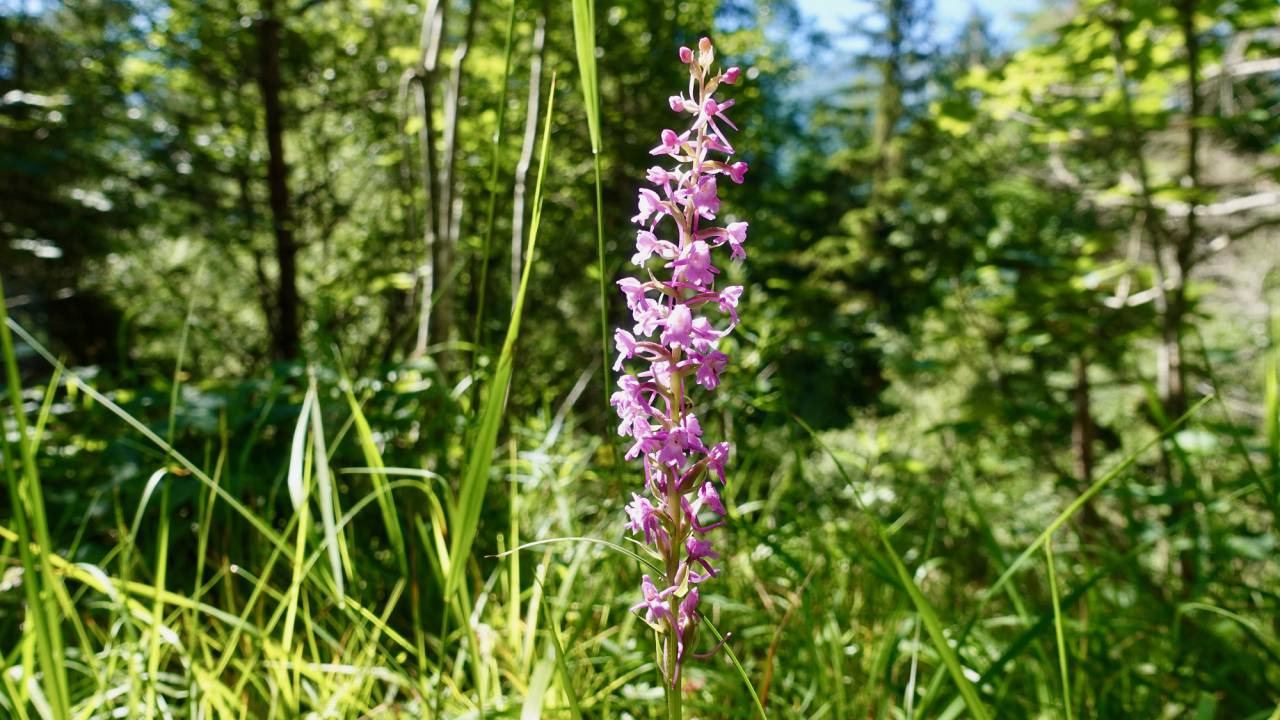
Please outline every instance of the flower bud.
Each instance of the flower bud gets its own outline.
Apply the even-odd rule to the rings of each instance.
[[[709,68],[714,60],[714,52],[712,44],[709,38],[704,37],[699,40],[698,47],[699,51],[698,58],[699,65],[704,68]]]
[[[692,62],[693,58],[692,49],[683,46],[679,48],[679,57],[682,63],[688,64]]]
[[[729,84],[731,85],[736,83],[740,76],[741,71],[739,67],[735,66],[730,68],[723,73],[722,80],[725,84]]]

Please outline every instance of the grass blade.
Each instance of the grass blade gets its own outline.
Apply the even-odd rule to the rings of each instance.
[[[304,453],[306,449],[306,439],[312,405],[315,399],[314,387],[310,387],[306,393],[292,437],[289,462],[286,483],[293,509],[297,512],[301,510],[306,501],[305,489],[303,482]]]
[[[551,658],[544,658],[536,667],[532,674],[520,713],[520,720],[540,720],[543,716],[543,705],[554,668]]]
[[[1194,611],[1205,612],[1229,619],[1244,629],[1258,644],[1277,666],[1280,666],[1280,641],[1269,634],[1265,628],[1254,621],[1235,612],[1204,602],[1187,602],[1178,606],[1176,616],[1179,620],[1184,616]]]
[[[402,574],[408,575],[408,560],[403,533],[397,509],[390,493],[385,492],[387,485],[387,470],[374,438],[371,428],[349,383],[344,383],[344,391],[355,425],[358,442],[367,467],[360,469],[347,468],[340,471],[344,473],[365,473],[370,474],[373,491],[376,495],[382,521]]]
[[[725,637],[705,615],[702,620],[715,637],[718,643],[723,643],[723,649],[727,654],[747,689],[753,700],[754,705],[762,720],[767,720],[767,715],[759,697],[744,668],[729,643],[725,642]]]
[[[166,482],[161,489],[161,496],[158,523],[157,554],[154,586],[155,594],[150,616],[157,622],[149,628],[149,637],[147,663],[147,706],[148,717],[153,717],[164,712],[157,697],[158,677],[161,660],[160,644],[162,633],[164,613],[164,598],[168,561],[170,519],[169,518],[169,503],[170,485]],[[154,476],[157,480],[163,476],[163,470]]]
[[[521,585],[520,554],[513,551],[508,567],[508,645],[513,648],[518,647],[519,639],[519,622],[521,606]],[[520,492],[517,474],[518,466],[517,441],[512,437],[509,442],[510,466],[509,521],[509,537],[507,542],[514,547],[518,546],[520,534],[519,527]]]
[[[287,598],[282,643],[284,657],[290,654],[301,592],[301,588],[304,578],[302,568],[306,552],[306,541],[309,524],[309,507],[310,480],[312,469],[312,456],[307,451],[307,433],[309,417],[315,400],[314,385],[307,391],[292,440],[290,463],[287,472],[289,491],[297,520],[291,579]]]
[[[560,677],[560,681],[569,703],[571,716],[576,720],[582,720],[582,714],[577,695],[572,682],[572,678],[567,665],[558,627],[558,621],[555,617],[554,612],[548,612],[548,626],[555,653],[556,668]]]
[[[574,37],[584,104],[593,157],[596,210],[596,225],[598,260],[598,275],[600,310],[603,391],[607,408],[610,393],[609,370],[609,338],[605,264],[602,183],[600,102],[596,55],[594,0],[573,0],[572,11]]]
[[[547,165],[556,80],[553,74],[549,92],[540,153],[540,164],[536,182],[526,259],[511,319],[493,377],[490,384],[459,492],[458,503],[451,525],[450,561],[445,586],[445,598],[451,598],[461,582],[477,529],[477,525],[489,479],[498,432],[503,419],[509,384],[513,370],[515,346],[519,337],[520,325],[538,234],[544,197],[543,188]]]
[[[586,115],[593,154],[599,154],[601,144],[600,111],[597,74],[594,6],[593,0],[572,0],[572,15],[574,38]]]
[[[346,556],[345,545],[345,536],[337,530],[335,520],[337,513],[335,512],[336,500],[329,466],[318,396],[315,389],[315,379],[311,377],[310,393],[313,398],[313,410],[311,414],[311,427],[313,439],[315,478],[318,490],[322,525],[331,569],[336,587],[338,602],[343,602],[345,598],[345,584],[342,557]]]
[[[1266,355],[1264,394],[1264,432],[1266,436],[1266,445],[1272,480],[1272,502],[1276,501],[1280,487],[1280,307],[1269,303],[1269,345]]]
[[[22,401],[20,380],[2,283],[0,283],[0,350],[3,354],[6,383],[18,433],[16,457],[4,429],[0,428],[0,447],[15,520],[18,530],[18,544],[25,579],[23,583],[28,617],[35,635],[41,673],[40,682],[51,713],[58,717],[70,717],[70,696],[64,662],[64,647],[56,598],[61,590],[60,580],[52,571],[47,557],[52,548],[44,516],[44,506],[32,438],[29,434]],[[32,541],[39,542],[41,554],[38,560],[31,550]],[[14,471],[15,457],[22,469],[21,480]],[[28,668],[27,678],[35,675],[34,668]]]
[[[1059,593],[1052,547],[1052,542],[1046,542],[1044,546],[1051,595],[1059,668],[1060,672],[1062,699],[1066,720],[1072,720],[1071,699],[1067,660],[1067,653],[1059,599]]]

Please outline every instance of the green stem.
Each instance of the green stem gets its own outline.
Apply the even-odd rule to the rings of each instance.
[[[602,347],[602,361],[601,366],[602,384],[607,413],[611,411],[610,394],[609,332],[605,275],[604,235],[601,156],[598,147],[593,149],[595,182],[596,216],[599,272],[600,320]]]
[[[676,686],[668,688],[667,696],[668,704],[668,720],[682,720],[682,691],[678,684],[678,678],[676,678]],[[667,639],[668,651],[668,667],[672,677],[677,670],[675,666],[675,655],[674,648],[670,647],[675,643],[675,638],[672,637]]]
[[[1072,716],[1069,677],[1067,661],[1067,648],[1065,642],[1052,544],[1052,538],[1049,538],[1044,544],[1053,611],[1063,705],[1066,720],[1072,720]]]
[[[678,656],[679,644],[679,607],[681,600],[677,593],[672,593],[669,602],[670,619],[669,624],[670,630],[665,641],[668,712],[669,720],[681,720],[682,689],[680,685]],[[684,532],[681,513],[680,496],[677,486],[679,479],[675,472],[667,472],[667,495],[666,502],[672,525],[667,561],[667,576],[664,584],[673,586],[677,583]],[[677,424],[683,422],[684,389],[682,375],[675,373],[672,379],[672,394],[673,398],[672,415]],[[673,366],[679,363],[681,352],[678,348],[673,351]]]
[[[441,705],[443,693],[445,660],[447,655],[448,611],[449,598],[445,596],[442,600],[441,620],[439,638],[439,651],[437,657],[436,679],[433,702],[433,712],[435,717],[441,717]]]
[[[678,658],[678,637],[679,607],[680,599],[673,593],[669,602],[671,615],[670,630],[665,641],[665,652],[668,711],[668,720],[682,720],[682,689],[680,685]],[[679,549],[675,546],[668,561],[668,583],[674,583],[679,564]]]

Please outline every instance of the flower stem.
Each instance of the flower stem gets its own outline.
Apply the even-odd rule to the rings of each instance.
[[[680,598],[673,592],[670,598],[670,630],[665,641],[666,649],[665,657],[668,688],[668,720],[682,720],[682,689],[680,684],[679,643],[679,610]],[[682,542],[681,516],[677,473],[670,473],[667,482],[667,506],[671,515],[672,526],[667,561],[667,585],[676,585],[680,565]],[[681,419],[684,400],[682,379],[676,378],[673,393],[676,402],[673,416]],[[680,349],[674,351],[674,364],[679,361]]]
[[[666,640],[667,649],[666,659],[671,686],[668,689],[667,695],[668,705],[668,720],[682,720],[682,689],[679,682],[679,667],[676,661],[677,645],[677,638],[671,634]]]
[[[604,253],[604,233],[601,156],[598,147],[593,147],[593,158],[595,182],[596,216],[600,305],[600,315],[602,346],[602,372],[603,388],[606,411],[611,409],[610,401],[609,362],[609,339],[608,306],[606,290],[606,269]],[[615,476],[618,471],[618,464],[614,462]]]

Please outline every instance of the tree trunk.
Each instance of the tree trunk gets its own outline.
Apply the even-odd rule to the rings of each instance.
[[[276,321],[273,330],[273,352],[278,361],[297,358],[299,350],[299,301],[296,279],[296,260],[297,248],[294,236],[288,188],[288,169],[284,155],[280,68],[280,23],[275,14],[275,0],[263,0],[263,19],[258,24],[259,67],[268,151],[268,185],[278,271]]]
[[[1143,230],[1151,243],[1156,275],[1156,309],[1160,319],[1161,340],[1157,345],[1156,369],[1157,375],[1157,391],[1163,417],[1156,420],[1162,425],[1177,420],[1186,410],[1186,398],[1183,380],[1181,337],[1185,299],[1184,287],[1186,267],[1183,262],[1190,259],[1181,249],[1187,238],[1178,238],[1174,252],[1174,267],[1169,267],[1167,230],[1153,201],[1153,193],[1144,153],[1146,139],[1136,120],[1130,95],[1127,71],[1128,49],[1126,43],[1127,29],[1124,25],[1122,7],[1110,8],[1113,37],[1114,71],[1129,134],[1129,148],[1132,153],[1141,191]],[[1177,525],[1190,507],[1181,498],[1184,489],[1178,480],[1174,457],[1165,443],[1161,443],[1160,469],[1164,478],[1166,491],[1174,498],[1168,522],[1169,526]],[[1184,582],[1193,581],[1194,567],[1184,561],[1194,558],[1194,553],[1183,552],[1177,561],[1178,571]]]
[[[421,60],[415,72],[418,91],[418,105],[422,120],[419,132],[419,143],[422,154],[423,189],[426,201],[424,216],[424,263],[419,271],[422,281],[422,289],[417,337],[412,357],[420,357],[426,353],[430,337],[430,323],[433,306],[436,268],[435,257],[437,241],[441,234],[440,187],[436,158],[433,93],[435,88],[438,61],[446,17],[447,1],[431,0],[427,5],[420,36]]]
[[[908,20],[909,0],[885,0],[880,6],[885,22],[885,56],[879,61],[880,83],[872,132],[873,155],[872,182],[865,215],[861,218],[860,227],[865,241],[880,245],[891,230],[888,211],[895,203],[892,191],[892,180],[900,174],[898,145],[895,141],[897,126],[904,114],[903,95],[904,44]]]
[[[440,201],[437,209],[441,216],[439,224],[441,230],[438,267],[440,276],[444,279],[436,312],[441,341],[446,342],[452,338],[455,307],[455,289],[458,273],[455,267],[462,209],[461,193],[457,192],[455,176],[459,108],[464,66],[474,34],[481,0],[471,0],[463,39],[455,48],[443,105],[442,154],[443,165],[440,180]],[[444,353],[440,357],[441,367],[450,353]]]
[[[1094,466],[1093,441],[1095,434],[1094,425],[1091,414],[1091,388],[1088,373],[1088,357],[1082,350],[1077,356],[1075,362],[1075,385],[1073,391],[1074,416],[1072,430],[1072,439],[1075,476],[1082,492],[1093,484]],[[1093,503],[1086,503],[1082,511],[1081,542],[1086,545],[1095,537],[1096,531],[1101,525],[1101,519]]]
[[[905,0],[888,0],[885,6],[886,37],[887,51],[881,67],[881,83],[874,129],[875,163],[874,182],[877,190],[881,190],[885,182],[898,174],[899,158],[893,142],[897,126],[903,114],[903,75],[906,14],[909,10]]]
[[[1188,114],[1187,121],[1187,165],[1183,184],[1191,192],[1190,209],[1187,214],[1185,232],[1180,235],[1175,247],[1176,283],[1170,295],[1163,326],[1162,339],[1166,364],[1164,375],[1166,383],[1163,392],[1167,418],[1173,422],[1187,411],[1188,406],[1182,348],[1182,332],[1187,309],[1186,286],[1194,260],[1194,251],[1199,232],[1196,211],[1199,176],[1198,154],[1200,141],[1199,117],[1201,104],[1198,89],[1200,80],[1199,43],[1195,28],[1196,0],[1181,0],[1178,5],[1179,18],[1182,31],[1187,65]],[[1176,523],[1194,511],[1196,477],[1191,473],[1183,471],[1171,519]],[[1198,570],[1198,541],[1180,553],[1179,564],[1185,592],[1190,592],[1197,582]]]

